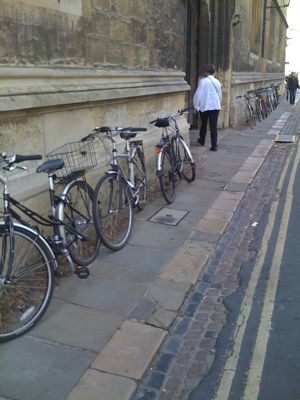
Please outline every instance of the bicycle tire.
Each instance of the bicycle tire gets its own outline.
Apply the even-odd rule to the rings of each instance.
[[[170,204],[174,201],[175,197],[176,189],[176,181],[175,177],[173,161],[168,148],[163,148],[161,156],[161,168],[159,171],[159,177],[160,189],[163,196],[167,203]]]
[[[261,100],[261,104],[262,116],[264,119],[268,117],[268,114],[267,110],[266,103],[263,98]]]
[[[179,154],[181,161],[181,173],[184,178],[187,182],[192,182],[194,181],[196,176],[195,169],[195,164],[191,156],[187,145],[181,136],[180,136],[178,144],[179,148]]]
[[[108,248],[115,251],[120,249],[125,246],[129,239],[132,228],[132,204],[128,189],[127,183],[115,174],[106,173],[99,181],[95,189],[93,203],[93,215],[97,231],[104,245]]]
[[[67,190],[65,200],[61,203],[63,206],[62,217],[60,216],[65,225],[59,225],[61,235],[64,239],[70,254],[72,261],[77,264],[82,266],[86,266],[92,263],[96,258],[98,256],[101,242],[94,223],[93,214],[93,196],[94,194],[92,188],[84,180],[79,180],[71,183]],[[80,233],[77,236],[75,232]]]
[[[267,96],[266,101],[266,105],[267,113],[270,114],[271,114],[272,110],[273,110],[272,107],[269,96]]]
[[[140,148],[137,148],[137,150],[134,162],[135,164],[135,175],[134,173],[135,188],[139,187],[138,198],[138,202],[137,200],[136,206],[139,211],[142,211],[145,207],[147,203],[147,181],[146,170],[145,165],[144,154]]]
[[[259,122],[261,122],[262,118],[262,116],[260,106],[259,100],[256,100],[255,105],[255,110],[256,116]]]
[[[4,267],[0,276],[0,342],[6,342],[14,339],[24,334],[34,327],[44,314],[47,309],[51,299],[54,287],[54,272],[56,269],[56,264],[53,253],[46,241],[42,239],[39,235],[31,229],[20,225],[13,224],[15,252],[13,256],[12,271],[9,282],[4,283],[5,269],[5,259],[4,262]],[[11,248],[7,242],[9,238],[4,224],[0,224],[0,244],[1,248],[4,240],[8,252]]]
[[[247,106],[245,110],[246,121],[251,128],[252,130],[256,124],[255,116],[252,111],[253,110],[250,110]]]

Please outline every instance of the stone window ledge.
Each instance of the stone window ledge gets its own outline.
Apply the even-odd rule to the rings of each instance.
[[[72,105],[86,103],[138,97],[169,93],[184,92],[190,89],[184,78],[186,74],[177,71],[127,70],[110,70],[95,68],[73,67],[44,67],[16,67],[0,66],[0,112],[7,112],[63,105]]]
[[[284,80],[284,73],[268,73],[264,75],[260,73],[251,71],[249,72],[233,72],[232,75],[232,84],[243,84],[255,82],[264,82],[278,80]]]

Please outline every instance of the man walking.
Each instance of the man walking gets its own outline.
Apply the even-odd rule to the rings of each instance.
[[[296,92],[299,87],[299,84],[298,79],[295,73],[293,72],[288,76],[287,81],[287,88],[289,92],[290,103],[291,105],[295,104],[295,102]]]
[[[194,109],[200,112],[201,124],[198,143],[204,147],[207,130],[207,124],[209,120],[211,139],[211,145],[210,150],[217,151],[217,124],[219,112],[221,108],[222,97],[221,86],[220,82],[213,76],[215,69],[212,64],[207,64],[203,70],[205,76],[199,79],[198,87],[194,96]]]

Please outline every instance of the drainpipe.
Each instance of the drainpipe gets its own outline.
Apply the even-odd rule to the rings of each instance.
[[[262,36],[262,42],[261,57],[264,58],[265,54],[265,39],[266,21],[267,4],[267,0],[264,0],[263,18]]]

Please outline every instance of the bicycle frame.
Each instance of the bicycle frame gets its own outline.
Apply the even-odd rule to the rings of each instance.
[[[118,152],[116,145],[116,142],[111,132],[107,133],[107,137],[111,140],[112,144],[112,158],[110,162],[111,169],[105,172],[110,175],[116,175],[118,179],[122,179],[126,182],[129,189],[129,195],[132,202],[137,203],[139,199],[139,191],[142,186],[142,183],[139,187],[135,187],[134,176],[134,171],[136,167],[140,172],[142,172],[135,161],[135,157],[138,147],[140,147],[144,153],[142,140],[135,140],[123,139],[126,141],[125,146],[123,153]],[[125,173],[119,162],[122,158],[127,160],[128,170],[128,174]],[[96,133],[97,138],[98,137],[98,133]]]
[[[75,269],[73,262],[70,258],[68,248],[78,239],[85,241],[86,237],[71,226],[66,225],[63,221],[64,211],[64,207],[67,203],[70,209],[84,218],[82,214],[68,203],[67,196],[68,189],[74,180],[70,181],[65,187],[60,196],[55,195],[55,174],[48,174],[49,186],[49,196],[50,200],[51,214],[48,218],[41,215],[29,208],[25,206],[15,199],[11,197],[7,189],[7,185],[6,178],[0,176],[0,181],[4,186],[3,194],[4,202],[4,219],[10,239],[9,245],[12,250],[10,253],[11,258],[14,251],[13,234],[13,220],[18,221],[20,225],[36,233],[43,241],[47,243],[50,248],[54,258],[59,255],[65,255],[68,259],[72,269],[76,273],[84,275],[84,268],[87,272],[87,268],[80,267],[81,271],[76,267]],[[19,211],[33,221],[42,226],[53,228],[53,234],[46,238],[40,232],[38,226],[34,227],[17,212]],[[66,244],[65,230],[72,235],[74,235],[74,241]],[[7,245],[3,241],[1,252],[3,261]],[[8,261],[8,270],[11,269],[13,258]],[[0,264],[0,273],[4,265]],[[55,262],[55,271],[57,271],[57,266]],[[64,225],[64,230],[60,229]]]

